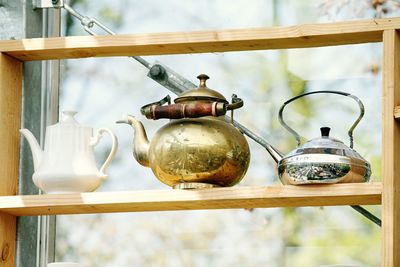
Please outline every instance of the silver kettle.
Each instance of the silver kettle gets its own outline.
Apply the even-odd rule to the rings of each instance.
[[[282,105],[279,111],[279,121],[283,127],[296,137],[297,147],[285,156],[270,145],[267,150],[278,164],[278,171],[279,177],[283,184],[294,184],[292,185],[307,184],[336,183],[350,183],[365,182],[369,181],[371,174],[371,168],[369,163],[357,152],[353,148],[353,131],[364,115],[364,106],[360,99],[355,96],[348,93],[337,91],[315,91],[299,95],[288,100]],[[294,130],[286,124],[283,118],[283,111],[286,105],[304,96],[318,93],[322,93],[337,94],[349,97],[353,99],[358,103],[360,110],[359,116],[348,131],[351,145],[347,146],[342,142],[329,136],[330,127],[321,127],[321,136],[308,141],[301,146],[300,135]]]

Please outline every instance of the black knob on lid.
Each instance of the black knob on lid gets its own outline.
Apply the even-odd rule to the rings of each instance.
[[[324,137],[329,137],[330,129],[329,127],[322,127],[320,128],[321,134],[321,136]]]

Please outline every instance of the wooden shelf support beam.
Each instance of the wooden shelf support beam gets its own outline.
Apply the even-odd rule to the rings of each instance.
[[[382,192],[382,266],[387,267],[400,266],[400,191],[400,126],[399,122],[395,120],[395,107],[400,106],[400,36],[397,30],[386,30],[383,35],[383,78],[382,129]]]
[[[0,196],[8,195],[16,195],[18,182],[19,154],[19,142],[20,138],[18,130],[20,127],[21,101],[22,85],[22,62],[1,53],[0,54],[0,139],[2,142],[2,146],[0,150],[0,160],[1,164],[0,173],[1,181],[0,192]],[[8,214],[4,214],[0,212],[0,267],[14,267],[14,263],[16,240],[16,217]]]

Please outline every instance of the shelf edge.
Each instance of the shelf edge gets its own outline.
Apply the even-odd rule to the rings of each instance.
[[[360,20],[330,23],[308,24],[289,26],[255,28],[243,29],[198,31],[192,32],[158,33],[97,36],[79,36],[14,40],[0,41],[0,52],[5,53],[22,61],[75,58],[121,56],[137,56],[156,55],[198,53],[279,49],[314,47],[354,44],[373,42],[381,42],[384,30],[400,29],[400,18],[387,18],[383,19]]]
[[[262,186],[219,188],[200,190],[154,190],[119,192],[98,192],[75,194],[49,195],[9,196],[0,196],[0,212],[6,213],[16,216],[27,216],[63,214],[75,214],[98,213],[155,211],[182,210],[223,209],[287,207],[314,206],[357,205],[371,205],[380,204],[382,188],[380,183],[369,183],[365,184],[344,184],[301,186]]]

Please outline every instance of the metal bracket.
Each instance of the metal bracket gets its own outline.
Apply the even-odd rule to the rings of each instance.
[[[197,86],[193,83],[171,69],[161,63],[157,61],[150,67],[150,69],[147,76],[177,95],[179,95],[185,91],[191,89],[197,88]]]
[[[381,219],[380,219],[370,212],[364,208],[358,205],[352,205],[351,207],[358,212],[374,223],[378,226],[381,227],[382,223]]]
[[[60,8],[64,7],[64,4],[65,0],[32,0],[32,4],[34,9],[51,8]]]

